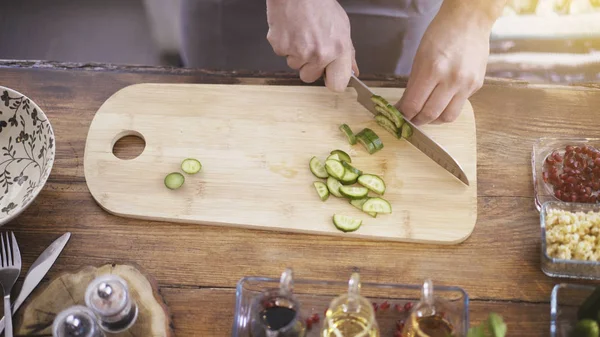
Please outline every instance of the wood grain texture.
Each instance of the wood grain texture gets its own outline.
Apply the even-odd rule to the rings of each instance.
[[[15,231],[23,257],[23,270],[27,270],[40,253],[57,237],[69,230],[74,235],[46,277],[52,278],[77,266],[135,261],[156,278],[172,314],[176,336],[226,336],[232,328],[235,283],[244,275],[263,275],[276,277],[287,264],[304,277],[320,279],[344,279],[353,266],[360,266],[363,276],[373,281],[418,284],[425,277],[433,277],[435,283],[463,287],[472,299],[471,322],[482,321],[490,310],[501,313],[507,322],[510,336],[548,336],[550,291],[555,283],[575,281],[547,277],[540,271],[539,252],[540,248],[539,215],[534,206],[529,163],[533,141],[540,136],[557,135],[599,137],[600,91],[489,83],[471,98],[476,117],[477,131],[478,211],[477,224],[471,236],[460,245],[448,246],[391,242],[387,243],[290,233],[260,232],[255,230],[146,221],[113,216],[104,211],[93,201],[85,182],[83,168],[84,147],[88,129],[96,111],[117,90],[136,83],[193,83],[300,84],[299,80],[267,74],[243,78],[221,75],[142,70],[133,72],[97,70],[0,69],[0,83],[23,92],[36,101],[50,118],[57,137],[57,157],[48,184],[29,209],[14,221],[3,227]],[[370,86],[389,87],[401,85],[401,81],[391,78],[365,82]]]
[[[474,116],[469,101],[464,105],[462,114],[456,122],[440,126],[427,126],[422,129],[443,146],[463,167],[470,183],[467,187],[406,141],[399,140],[377,125],[372,115],[356,101],[356,92],[351,88],[340,94],[316,87],[239,85],[137,84],[118,91],[102,105],[91,124],[87,139],[84,161],[85,178],[95,200],[106,210],[116,215],[145,219],[319,234],[369,239],[454,244],[464,241],[474,229],[477,212],[476,145]],[[322,161],[336,148],[350,154],[354,166],[365,172],[381,176],[388,186],[383,197],[392,205],[392,215],[381,214],[375,219],[351,206],[346,198],[331,197],[325,203],[319,199],[311,183],[318,180],[307,167],[311,157],[316,156]],[[374,130],[382,139],[384,148],[371,155],[359,144],[351,146],[337,127],[346,122],[356,133],[366,127]],[[180,171],[180,163],[185,158],[197,158],[203,163],[202,171],[195,175],[184,175],[186,181],[180,189],[172,191],[163,186],[165,174]],[[113,145],[122,135],[139,135],[147,143],[140,157],[123,161],[113,154]],[[356,232],[342,233],[332,223],[332,214],[345,214],[362,220],[364,224]],[[403,90],[392,88],[372,88],[376,92],[394,103],[401,97]]]
[[[131,265],[114,265],[103,265],[99,267],[87,266],[75,271],[63,273],[33,293],[30,299],[24,303],[19,315],[16,317],[15,334],[20,335],[42,336],[52,334],[52,324],[57,314],[71,306],[76,305],[85,306],[85,294],[88,284],[100,275],[111,274],[120,276],[127,282],[132,300],[136,303],[138,310],[136,322],[126,331],[111,335],[115,336],[164,337],[173,336],[168,309],[161,296],[154,279],[138,269],[139,267]]]

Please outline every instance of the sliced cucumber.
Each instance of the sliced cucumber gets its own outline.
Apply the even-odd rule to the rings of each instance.
[[[356,138],[353,132],[350,127],[346,124],[342,124],[339,128],[346,136],[350,145],[355,145],[356,143]]]
[[[402,126],[403,121],[399,116],[392,113],[388,110],[382,107],[378,106],[375,107],[375,108],[379,114],[387,118],[394,127],[395,128],[399,128],[398,124],[399,125]]]
[[[336,179],[330,176],[331,177],[328,177],[326,182],[329,192],[333,195],[337,197],[342,198],[343,196],[340,192],[339,190],[343,185]]]
[[[185,173],[190,174],[194,174],[198,173],[201,169],[202,167],[201,163],[197,160],[192,158],[188,158],[183,160],[181,164],[181,168]]]
[[[316,181],[314,182],[313,183],[313,187],[314,186],[319,196],[322,201],[326,201],[328,198],[330,193],[326,184],[320,181]]]
[[[182,186],[185,181],[184,177],[181,173],[177,172],[172,172],[167,175],[164,179],[164,183],[166,187],[173,190],[177,189]]]
[[[382,198],[378,197],[372,197],[374,198],[370,198],[363,204],[362,209],[363,211],[367,212],[384,213],[388,214],[392,213],[392,211],[391,204],[386,200]]]
[[[375,116],[375,119],[378,125],[379,125],[394,136],[394,137],[399,139],[400,138],[400,134],[398,129],[390,119],[382,114],[378,114],[380,115]]]
[[[340,157],[337,153],[335,154],[331,154],[325,159],[327,160],[332,159],[334,160],[341,161],[340,158]]]
[[[372,191],[380,195],[383,195],[386,189],[386,186],[384,180],[378,176],[371,174],[362,174],[358,179],[358,183],[363,186]]]
[[[358,175],[362,175],[363,173],[362,171],[354,167],[347,162],[343,161],[342,160],[342,164],[346,170],[346,171],[350,171]]]
[[[374,131],[369,128],[365,128],[359,132],[356,136],[358,142],[362,144],[370,155],[382,149],[383,147],[383,143],[379,137]]]
[[[382,97],[378,95],[373,95],[371,98],[372,101],[378,106],[382,108],[386,108],[389,103],[387,100]]]
[[[404,123],[404,118],[402,114],[400,112],[394,105],[390,104],[386,105],[386,109],[389,113],[390,115],[389,119],[393,121],[397,128],[400,128]]]
[[[362,211],[362,207],[365,202],[370,198],[366,197],[361,199],[356,199],[350,200],[350,204],[356,208]],[[372,217],[374,217],[374,219],[377,215],[377,213],[373,212],[364,212],[366,213]]]
[[[352,232],[357,230],[362,224],[362,220],[358,219],[345,215],[338,214],[334,214],[333,217],[333,222],[336,228],[344,232]]]
[[[407,138],[411,137],[413,132],[412,128],[408,123],[404,123],[402,126],[401,131],[401,137],[403,138]]]
[[[324,179],[328,177],[329,176],[325,167],[323,163],[315,156],[313,157],[312,157],[309,164],[311,172],[317,177],[320,178]]]
[[[359,176],[359,175],[351,171],[347,170],[346,170],[344,175],[340,180],[340,182],[344,185],[350,185],[356,183]]]
[[[331,151],[330,155],[337,155],[340,161],[345,161],[349,163],[351,163],[351,157],[345,152],[341,150],[338,149],[336,150]]]
[[[328,174],[333,177],[339,180],[344,176],[345,172],[345,170],[341,162],[337,160],[333,159],[329,159],[325,161],[325,167]]]
[[[368,194],[369,190],[367,188],[360,186],[341,186],[339,189],[340,193],[344,196],[350,199],[360,199],[365,198]]]

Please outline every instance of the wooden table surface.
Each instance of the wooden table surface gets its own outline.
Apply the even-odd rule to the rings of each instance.
[[[226,336],[231,334],[235,296],[234,286],[241,277],[251,275],[278,277],[285,266],[293,266],[297,278],[346,280],[353,266],[360,268],[362,281],[419,284],[429,276],[436,284],[458,286],[466,289],[471,301],[471,325],[480,322],[492,310],[504,316],[510,336],[547,336],[549,332],[549,304],[551,288],[564,280],[545,277],[540,268],[540,245],[539,214],[534,206],[530,159],[532,144],[537,137],[554,135],[600,137],[600,90],[591,88],[555,87],[536,87],[514,82],[490,81],[471,99],[476,115],[478,159],[478,220],[474,232],[465,243],[455,246],[446,246],[364,241],[352,239],[135,220],[112,216],[101,209],[92,198],[85,183],[83,165],[84,145],[89,125],[97,109],[113,93],[130,84],[146,82],[203,83],[300,84],[299,80],[285,74],[243,74],[170,69],[98,67],[87,65],[26,64],[16,63],[0,68],[0,84],[21,92],[33,99],[49,117],[57,137],[56,161],[47,185],[27,211],[3,228],[14,230],[20,245],[24,271],[51,242],[66,231],[72,232],[72,238],[43,283],[61,273],[91,264],[135,262],[157,279],[172,316],[176,336]],[[403,80],[380,78],[366,79],[369,85],[402,86]]]

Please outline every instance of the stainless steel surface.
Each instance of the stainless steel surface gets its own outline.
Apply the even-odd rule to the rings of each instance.
[[[12,232],[6,232],[0,235],[0,254],[1,258],[0,279],[0,285],[2,286],[4,293],[4,311],[8,313],[6,323],[5,337],[13,337],[12,316],[10,300],[10,294],[13,287],[20,274],[21,268],[21,256],[15,236]]]
[[[20,294],[14,302],[11,312],[15,313],[47,273],[54,263],[64,248],[70,238],[71,233],[67,232],[57,239],[48,247],[42,253],[31,266],[24,280]],[[0,321],[0,333],[5,329],[5,318],[3,317]]]
[[[404,121],[410,125],[413,131],[411,136],[405,139],[414,146],[430,158],[465,184],[469,185],[468,179],[462,168],[444,148],[428,136],[410,121],[406,119]],[[376,115],[379,113],[375,110],[375,103],[370,99],[375,93],[353,74],[349,83],[357,92],[357,101],[373,114]]]

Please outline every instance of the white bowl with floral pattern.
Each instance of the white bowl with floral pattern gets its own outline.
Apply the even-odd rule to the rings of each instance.
[[[39,106],[27,97],[12,89],[0,86],[0,225],[7,223],[24,211],[32,202],[44,187],[53,166],[55,155],[55,137],[51,124]]]

